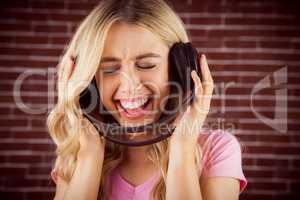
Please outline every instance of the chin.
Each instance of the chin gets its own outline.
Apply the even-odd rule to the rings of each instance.
[[[119,119],[117,120],[121,126],[128,127],[133,127],[140,126],[152,123],[156,120],[152,119],[139,119],[134,121],[125,119]]]

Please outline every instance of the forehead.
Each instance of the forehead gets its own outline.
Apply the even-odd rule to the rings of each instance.
[[[147,29],[137,25],[116,21],[118,22],[113,23],[108,32],[105,42],[104,47],[103,56],[110,55],[118,56],[122,57],[138,55],[138,54],[148,52],[154,52],[158,53],[163,54],[168,52],[168,48],[166,44],[156,35]]]

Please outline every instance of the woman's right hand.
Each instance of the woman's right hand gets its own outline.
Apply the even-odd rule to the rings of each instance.
[[[90,157],[103,160],[104,156],[105,145],[105,141],[103,137],[101,136],[100,135],[94,126],[88,119],[84,118],[83,117],[82,125],[79,138],[80,148],[76,158],[80,159]]]
[[[103,160],[104,157],[105,141],[103,137],[99,135],[98,131],[96,129],[91,123],[90,121],[83,116],[80,131],[79,141],[80,147],[79,151],[77,155],[77,159],[82,159],[88,157],[92,157],[92,159],[98,158],[102,160]],[[68,56],[68,60],[66,65],[65,68],[67,70],[68,76],[68,80],[70,79],[74,70],[76,66],[75,62],[75,58],[72,56]]]
[[[77,199],[84,200],[97,199],[97,197],[99,190],[101,179],[104,156],[105,143],[104,138],[100,136],[94,125],[87,119],[83,115],[80,122],[81,126],[79,128],[78,138],[79,148],[77,155],[77,161],[76,168],[71,180],[68,183],[59,176],[57,176],[57,186],[56,191],[55,200],[61,200],[59,199],[70,200]],[[75,64],[71,56],[69,56],[67,61],[64,64],[62,73],[61,77],[63,81],[69,81],[74,70]]]

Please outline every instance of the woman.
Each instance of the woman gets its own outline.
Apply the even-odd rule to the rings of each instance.
[[[128,147],[112,143],[102,138],[92,124],[83,116],[79,106],[79,95],[95,76],[103,105],[120,125],[129,126],[135,126],[155,121],[161,116],[161,108],[165,105],[163,99],[171,94],[167,83],[169,79],[168,72],[173,69],[168,62],[168,55],[170,47],[175,43],[182,42],[187,43],[189,39],[182,22],[168,4],[161,0],[128,0],[121,1],[103,0],[85,19],[78,28],[58,66],[58,103],[48,117],[48,125],[50,134],[57,146],[57,158],[51,175],[56,184],[55,200],[64,199],[88,200],[99,199],[230,199],[238,199],[239,193],[243,191],[247,183],[241,167],[241,152],[239,144],[234,136],[224,131],[200,131],[209,110],[211,97],[213,90],[213,80],[204,55],[199,56],[203,80],[193,71],[191,75],[194,82],[196,99],[183,114],[176,118],[176,128],[171,137],[155,144],[139,147]],[[135,140],[148,136],[139,133],[131,140]],[[149,102],[147,107],[140,108],[145,101]],[[76,55],[76,65],[73,59]]]

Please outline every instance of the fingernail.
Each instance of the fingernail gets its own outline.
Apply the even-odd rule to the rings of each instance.
[[[194,73],[195,76],[196,72],[197,71],[193,70],[192,70],[191,75],[192,77]]]

